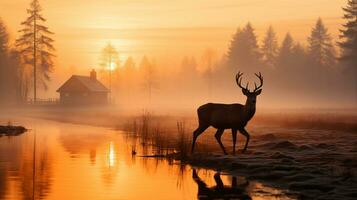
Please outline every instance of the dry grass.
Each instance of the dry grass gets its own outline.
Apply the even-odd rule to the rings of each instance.
[[[154,116],[150,112],[145,111],[138,117],[134,118],[130,120],[124,125],[124,129],[127,134],[131,139],[135,138],[139,140],[142,148],[144,156],[170,156],[174,155],[182,160],[188,157],[191,141],[187,130],[185,121],[176,121],[176,125],[176,129],[172,128],[175,126],[170,123],[162,123],[163,121],[162,117]],[[153,154],[148,153],[151,150]],[[166,124],[164,126],[160,124]]]
[[[332,113],[334,112],[328,113],[288,113],[272,113],[260,114],[255,116],[252,121],[253,124],[266,125],[277,125],[282,127],[295,128],[313,129],[328,130],[335,130],[344,131],[357,132],[357,114],[350,113]]]
[[[179,157],[184,160],[185,159],[188,157],[190,149],[191,140],[188,136],[186,129],[186,123],[183,121],[179,122],[177,122],[178,140],[177,141],[176,149],[179,153]]]

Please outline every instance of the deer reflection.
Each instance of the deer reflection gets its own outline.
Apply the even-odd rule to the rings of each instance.
[[[216,185],[212,187],[209,187],[198,175],[195,169],[193,169],[192,176],[193,180],[197,183],[198,187],[198,199],[202,200],[209,199],[238,199],[247,200],[252,199],[246,194],[245,190],[249,183],[250,182],[246,181],[242,184],[238,184],[237,179],[237,177],[232,177],[232,181],[230,186],[228,186],[224,185],[219,172],[215,173],[214,178]]]

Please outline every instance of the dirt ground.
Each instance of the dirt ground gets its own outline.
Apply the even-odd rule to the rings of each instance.
[[[195,166],[207,167],[237,175],[241,175],[253,180],[258,180],[282,189],[286,189],[294,195],[298,194],[299,199],[357,199],[357,132],[353,132],[332,130],[323,130],[295,128],[286,128],[266,126],[261,125],[251,127],[251,139],[249,149],[245,154],[241,152],[234,156],[232,155],[223,156],[218,147],[214,152],[208,153],[203,151],[194,154],[191,158],[190,163]],[[231,147],[230,132],[227,131],[224,143],[229,150]],[[240,142],[239,147],[242,148],[244,137],[239,137]]]

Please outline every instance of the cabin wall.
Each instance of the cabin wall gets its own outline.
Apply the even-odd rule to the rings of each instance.
[[[70,104],[77,105],[83,105],[94,104],[107,104],[108,102],[108,96],[106,92],[61,92],[60,95],[60,102],[61,104],[72,105]]]

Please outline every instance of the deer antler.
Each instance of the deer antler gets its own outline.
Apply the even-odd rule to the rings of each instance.
[[[249,87],[249,82],[247,82],[246,87],[244,87],[241,85],[242,77],[242,75],[244,74],[239,71],[236,75],[236,82],[238,86],[242,89],[248,90],[249,92],[248,85]]]
[[[258,73],[260,74],[255,73],[255,75],[259,78],[260,82],[260,85],[257,87],[256,83],[254,82],[255,87],[254,92],[255,92],[260,89],[263,85],[263,78],[260,72]]]

